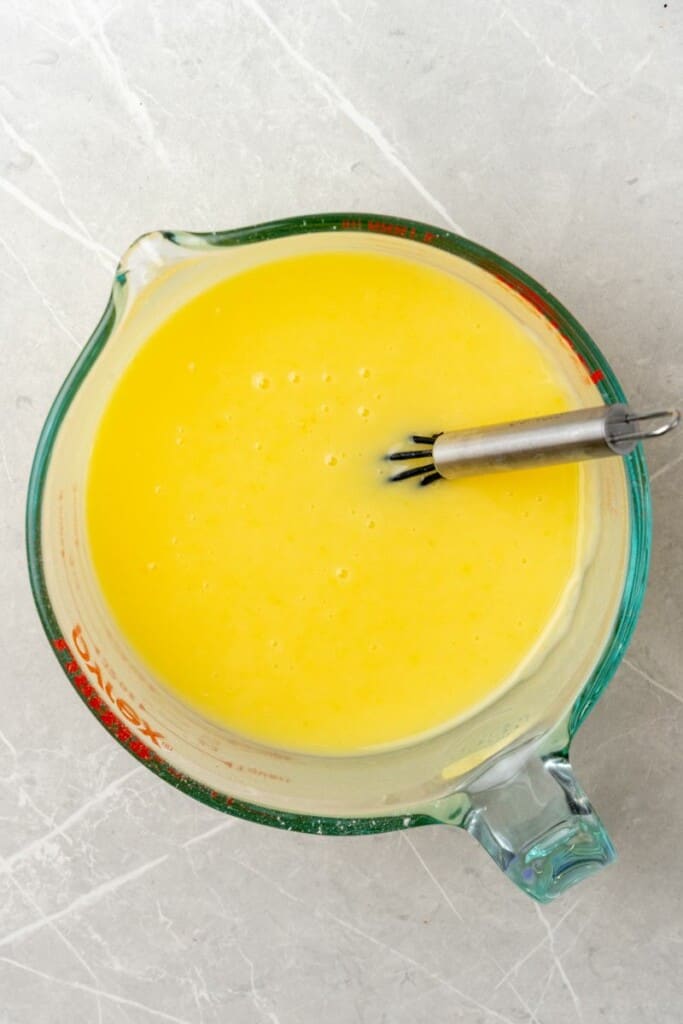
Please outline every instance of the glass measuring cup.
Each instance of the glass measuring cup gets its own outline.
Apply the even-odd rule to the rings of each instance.
[[[642,453],[585,466],[585,484],[599,510],[589,560],[577,589],[569,625],[515,683],[484,708],[437,735],[385,752],[339,757],[296,754],[255,744],[206,720],[175,698],[141,663],[111,619],[94,576],[85,532],[85,485],[90,452],[101,415],[122,372],[156,326],[194,296],[225,277],[261,263],[299,253],[341,249],[385,253],[421,262],[463,279],[484,291],[552,348],[581,405],[624,401],[619,384],[596,346],[566,310],[527,275],[478,245],[428,225],[370,214],[330,214],[285,220],[234,231],[206,234],[159,232],[139,238],[121,260],[106,311],[55,401],[39,441],[29,487],[27,521],[29,568],[36,604],[50,642],[76,690],[100,721],[130,752],[169,783],[215,808],[265,824],[321,834],[360,834],[439,823],[460,826],[475,836],[511,879],[534,898],[547,901],[614,858],[612,843],[572,773],[567,757],[571,738],[615,671],[633,629],[643,597],[650,543],[649,491]]]

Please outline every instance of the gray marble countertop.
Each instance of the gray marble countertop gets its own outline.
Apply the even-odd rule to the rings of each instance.
[[[683,449],[677,436],[650,448],[655,528],[651,583],[640,626],[619,674],[574,743],[573,763],[621,853],[617,864],[543,910],[517,892],[466,834],[433,827],[369,838],[331,839],[278,832],[221,816],[171,789],[133,761],[84,710],[49,651],[30,598],[23,543],[24,496],[34,447],[50,401],[103,309],[116,257],[140,233],[159,227],[222,229],[295,213],[342,209],[397,213],[459,230],[524,267],[566,303],[604,349],[634,402],[646,407],[682,402],[683,5],[677,0],[472,2],[211,0],[4,0],[0,5],[0,590],[2,595],[0,757],[0,1024],[317,1024],[463,1022],[470,1024],[678,1024],[683,1018],[682,731]]]

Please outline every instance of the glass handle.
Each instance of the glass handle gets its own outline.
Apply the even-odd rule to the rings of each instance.
[[[508,758],[486,771],[469,790],[469,808],[461,824],[477,839],[507,876],[521,889],[539,902],[550,902],[570,887],[615,860],[616,855],[610,839],[577,780],[567,759],[561,756],[541,757],[534,756],[510,773]]]

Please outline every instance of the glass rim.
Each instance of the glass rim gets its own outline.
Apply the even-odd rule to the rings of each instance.
[[[126,307],[127,272],[122,262],[118,264],[104,313],[69,372],[52,405],[42,429],[35,452],[28,487],[26,513],[26,545],[30,583],[39,618],[53,650],[78,695],[114,738],[146,767],[179,790],[213,808],[251,821],[300,832],[333,835],[367,834],[432,823],[434,819],[425,812],[379,817],[328,817],[285,811],[227,796],[178,771],[167,760],[138,740],[127,726],[82,678],[76,686],[75,661],[60,629],[47,588],[42,559],[42,499],[54,443],[64,417],[81,384],[120,321]],[[130,254],[143,240],[158,236],[189,251],[237,246],[302,234],[350,231],[389,235],[437,248],[475,264],[509,286],[549,320],[582,361],[606,404],[626,402],[626,398],[612,367],[590,336],[562,303],[532,277],[495,252],[453,232],[418,221],[376,213],[336,212],[289,217],[240,228],[213,232],[163,231],[143,234],[126,250]],[[613,676],[626,651],[642,606],[649,567],[651,540],[651,507],[648,474],[641,445],[624,460],[630,511],[629,542],[623,592],[615,622],[596,665],[573,704],[568,723],[569,743]]]

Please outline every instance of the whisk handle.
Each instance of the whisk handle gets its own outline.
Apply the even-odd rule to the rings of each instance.
[[[433,447],[433,460],[435,468],[444,478],[451,478],[493,471],[534,467],[549,464],[580,461],[586,459],[629,454],[642,439],[664,433],[677,425],[681,415],[675,411],[661,411],[638,415],[622,404],[580,410],[486,427],[443,433],[436,438]],[[658,424],[642,431],[637,424],[652,419]]]

